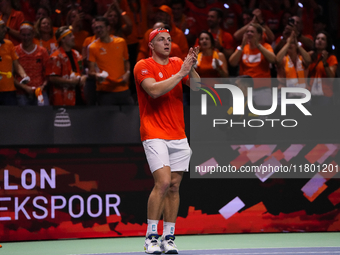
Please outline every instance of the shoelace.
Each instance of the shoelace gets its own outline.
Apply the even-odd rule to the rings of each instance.
[[[154,236],[153,238],[152,236],[151,243],[154,245],[158,244],[158,238],[157,240]]]
[[[172,240],[168,240],[167,243],[172,246],[174,246],[174,242]]]

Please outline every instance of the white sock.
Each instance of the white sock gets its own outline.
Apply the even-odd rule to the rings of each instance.
[[[158,220],[151,220],[147,219],[147,222],[148,224],[146,236],[148,237],[151,234],[158,234],[157,230]]]
[[[175,223],[169,222],[165,222],[164,220],[163,229],[163,235],[164,237],[168,235],[174,235],[175,231]]]

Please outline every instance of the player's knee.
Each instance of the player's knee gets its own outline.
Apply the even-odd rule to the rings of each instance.
[[[179,191],[179,185],[180,187],[179,183],[175,183],[177,184],[170,185],[169,190],[169,192],[174,193],[178,193]]]
[[[162,194],[164,194],[168,191],[170,186],[171,186],[170,183],[170,181],[168,180],[162,180],[164,181],[159,181],[155,184],[155,188]]]

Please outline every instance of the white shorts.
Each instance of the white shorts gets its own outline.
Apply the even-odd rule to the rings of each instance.
[[[149,166],[152,173],[157,170],[165,166],[170,166],[171,171],[188,171],[190,158],[192,153],[188,143],[187,138],[183,138],[185,139],[175,140],[151,139],[143,141],[143,145]]]

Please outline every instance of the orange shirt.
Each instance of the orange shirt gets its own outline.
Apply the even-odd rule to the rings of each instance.
[[[82,47],[85,48],[86,48],[86,49],[85,53],[84,51],[82,51],[83,57],[83,59],[87,61],[88,57],[88,49],[89,45],[93,43],[93,41],[97,40],[96,39],[96,37],[94,34],[93,36],[87,37],[84,41]]]
[[[211,78],[220,77],[219,73],[216,69],[213,64],[213,59],[219,59],[219,57],[217,51],[214,51],[212,56],[203,56],[202,52],[198,54],[198,58],[197,66],[196,70],[198,74],[199,74],[201,78]]]
[[[42,47],[35,45],[35,48],[31,52],[27,52],[22,48],[22,44],[21,44],[17,46],[16,45],[15,49],[19,57],[19,62],[24,69],[26,73],[30,78],[30,82],[26,85],[33,87],[40,87],[46,80],[45,70],[49,57],[46,49]],[[22,94],[24,90],[18,89],[17,93]],[[22,78],[16,77],[20,82],[21,79]]]
[[[8,72],[12,73],[13,63],[13,61],[18,59],[18,55],[16,54],[14,46],[12,42],[6,39],[4,39],[4,41],[6,43],[0,44],[0,60],[1,58],[0,65],[0,71],[3,72]],[[9,78],[4,74],[0,74],[1,75],[0,84],[0,92],[15,91],[16,89],[14,85],[14,82],[13,75]]]
[[[88,47],[95,39],[96,41],[96,36],[94,35],[86,38],[85,39],[83,43],[83,47]]]
[[[148,15],[147,6],[149,5],[149,1],[147,0],[140,0],[140,11],[138,12],[133,12],[127,0],[123,0],[120,2],[120,6],[122,10],[126,11],[126,15],[131,19],[133,25],[132,30],[132,32],[126,39],[127,44],[134,44],[139,43],[142,41],[144,33],[148,30]],[[137,9],[137,6],[134,1],[131,1],[131,6],[132,4],[134,9]]]
[[[323,95],[329,97],[333,96],[333,79],[327,78],[326,72],[323,64],[320,60],[315,69],[314,68],[318,59],[320,58],[321,54],[318,54],[317,59],[309,66],[309,70],[311,77],[308,85],[312,95]],[[339,64],[335,55],[330,55],[327,60],[328,65],[330,66],[334,66]]]
[[[61,47],[53,53],[50,57],[46,69],[46,75],[56,75],[65,78],[69,79],[72,72],[72,67],[68,57],[62,47]],[[75,105],[76,101],[75,94],[75,88],[63,88],[53,85],[52,90],[52,104],[61,106],[64,105]],[[80,69],[79,64],[82,60],[82,56],[76,51],[72,49],[72,55],[76,65],[78,75],[82,73]]]
[[[125,65],[124,61],[129,59],[127,46],[126,42],[123,38],[119,37],[111,37],[112,39],[111,43],[103,43],[100,39],[93,42],[89,47],[89,53],[88,60],[96,63],[101,73],[104,69],[109,74],[107,78],[102,82],[97,84],[97,91],[117,92],[126,91],[129,87],[129,83],[124,83],[116,84],[122,81],[122,75],[128,70],[125,70]]]
[[[306,78],[308,74],[308,68],[306,68],[303,64],[303,59],[301,55],[298,55],[295,65],[289,55],[286,55],[277,69],[277,76],[279,81],[286,87],[291,87],[306,88]],[[303,95],[300,93],[290,93],[287,95],[292,96],[296,96],[300,97]],[[282,82],[280,78],[285,78]]]
[[[181,50],[182,54],[181,56],[177,56],[183,59],[187,55],[189,47],[188,46],[187,40],[183,32],[178,28],[174,25],[173,25],[172,29],[170,32],[171,40],[179,46]],[[148,45],[149,43],[149,36],[153,29],[149,29],[144,35],[143,41],[140,45],[139,53],[136,61],[147,58],[150,56],[150,50]]]
[[[264,57],[258,48],[251,49],[248,43],[244,48],[241,57],[239,75],[248,75],[254,78],[271,78],[269,63]],[[265,87],[271,87],[270,79],[264,79],[260,82],[254,81],[254,89]],[[272,47],[267,43],[262,43],[261,45],[271,52],[273,52]]]
[[[183,61],[176,57],[169,58],[169,63],[165,65],[158,64],[151,58],[141,60],[135,65],[134,72],[136,86],[139,105],[140,117],[141,127],[140,125],[141,140],[153,139],[160,138],[158,139],[174,140],[186,138],[184,127],[183,100],[182,83],[186,83],[188,76],[184,77],[181,82],[177,84],[174,88],[165,94],[153,100],[141,86],[144,79],[149,78],[154,78],[158,82],[168,79],[179,71],[182,65]]]
[[[47,41],[45,41],[41,39],[34,38],[33,41],[33,43],[39,46],[45,47],[47,51],[49,55],[50,55],[58,49],[58,44],[56,38],[53,36],[54,37]]]
[[[17,11],[13,9],[12,9],[11,13],[6,23],[6,26],[17,31],[21,30],[20,29],[20,25],[25,19],[24,15],[21,11]],[[19,44],[20,44],[20,40],[15,38],[7,33],[5,37],[5,38],[10,40],[15,46]],[[2,18],[2,13],[0,16],[1,20]]]

